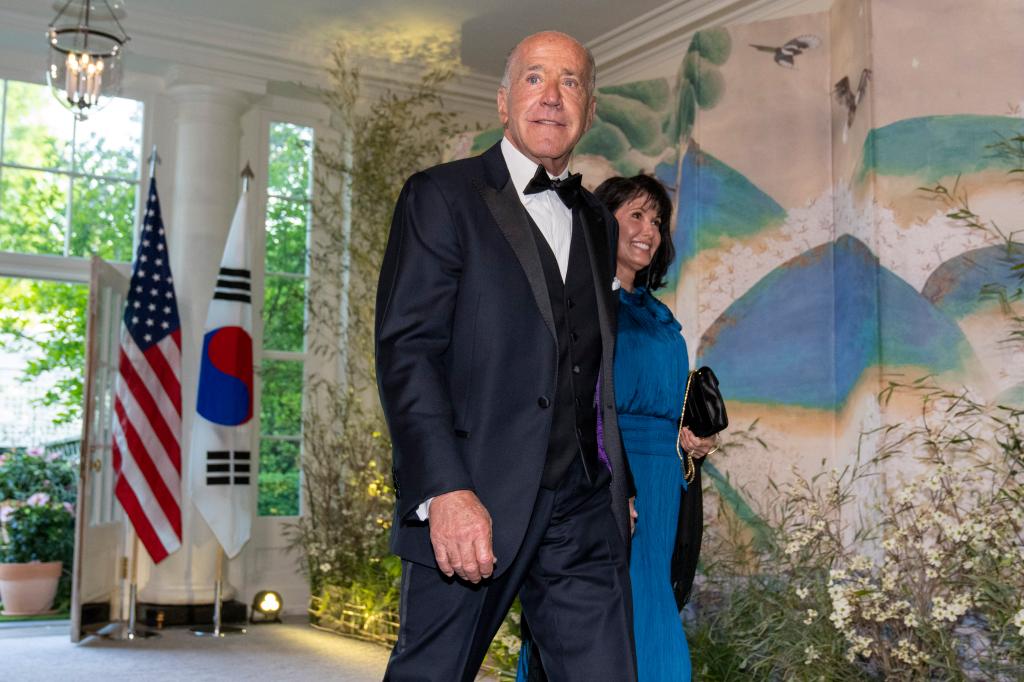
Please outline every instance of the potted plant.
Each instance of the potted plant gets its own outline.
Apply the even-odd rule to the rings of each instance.
[[[57,453],[46,454],[36,450],[0,454],[0,599],[4,615],[30,615],[48,612],[59,593],[61,602],[66,601],[69,581],[65,577],[70,567],[74,543],[74,521],[72,500],[74,496],[74,465]]]

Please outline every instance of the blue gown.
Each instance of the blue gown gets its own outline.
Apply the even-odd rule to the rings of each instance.
[[[640,287],[631,292],[620,290],[615,369],[615,394],[622,440],[636,484],[638,520],[632,543],[630,573],[632,586],[636,647],[639,682],[677,682],[691,680],[691,666],[688,648],[670,581],[671,562],[676,534],[680,500],[685,484],[675,446],[688,368],[688,356],[680,325],[667,307]]]
[[[670,573],[678,520],[679,506],[685,483],[675,447],[688,367],[688,351],[679,326],[669,308],[638,286],[632,293],[620,288],[615,369],[615,392],[620,430],[637,489],[638,522],[632,541],[630,574],[632,586],[635,637],[639,682],[688,682],[691,678],[691,665],[687,643],[671,585]],[[520,656],[517,682],[526,682],[532,641],[525,640]]]

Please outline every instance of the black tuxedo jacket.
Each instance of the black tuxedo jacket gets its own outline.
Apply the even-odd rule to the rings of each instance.
[[[522,541],[538,491],[548,443],[557,368],[557,343],[550,302],[537,248],[525,210],[512,182],[498,143],[482,155],[434,167],[409,178],[398,199],[380,275],[376,307],[376,363],[379,389],[393,444],[393,476],[397,499],[391,549],[405,560],[435,565],[427,524],[417,520],[415,510],[425,499],[458,489],[474,490],[491,515],[497,575],[510,565]],[[600,407],[603,411],[604,446],[613,468],[611,487],[614,518],[625,543],[629,540],[627,497],[632,487],[615,415],[613,373],[616,304],[612,290],[617,239],[617,222],[591,194],[585,191],[572,216],[583,227],[596,290],[603,349]]]

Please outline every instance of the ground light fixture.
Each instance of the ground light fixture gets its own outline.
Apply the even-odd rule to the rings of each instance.
[[[280,594],[274,591],[260,591],[255,596],[251,607],[250,622],[255,624],[260,623],[281,623],[280,615],[283,607],[283,601]]]

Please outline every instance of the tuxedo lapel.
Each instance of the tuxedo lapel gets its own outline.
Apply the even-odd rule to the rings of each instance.
[[[602,336],[605,344],[614,343],[612,312],[610,308],[610,296],[612,281],[608,243],[607,228],[603,219],[581,198],[573,214],[573,220],[579,220],[584,235],[594,281]]]
[[[485,153],[483,159],[488,172],[487,182],[476,180],[472,181],[488,208],[495,222],[510,245],[526,276],[539,311],[556,344],[557,336],[551,304],[542,266],[536,243],[531,230],[527,213],[511,180],[498,143]]]
[[[616,296],[612,291],[612,278],[611,242],[609,232],[611,228],[598,210],[591,206],[586,199],[581,198],[574,213],[574,220],[579,220],[585,239],[595,286],[598,316],[602,339],[602,354],[599,403],[597,409],[601,410],[603,416],[605,448],[612,470],[612,479],[609,486],[614,501],[625,501],[628,496],[628,465],[621,450],[617,422],[615,414],[614,360],[616,337]],[[625,504],[614,503],[611,508],[619,533],[628,546],[630,539],[628,509]]]

